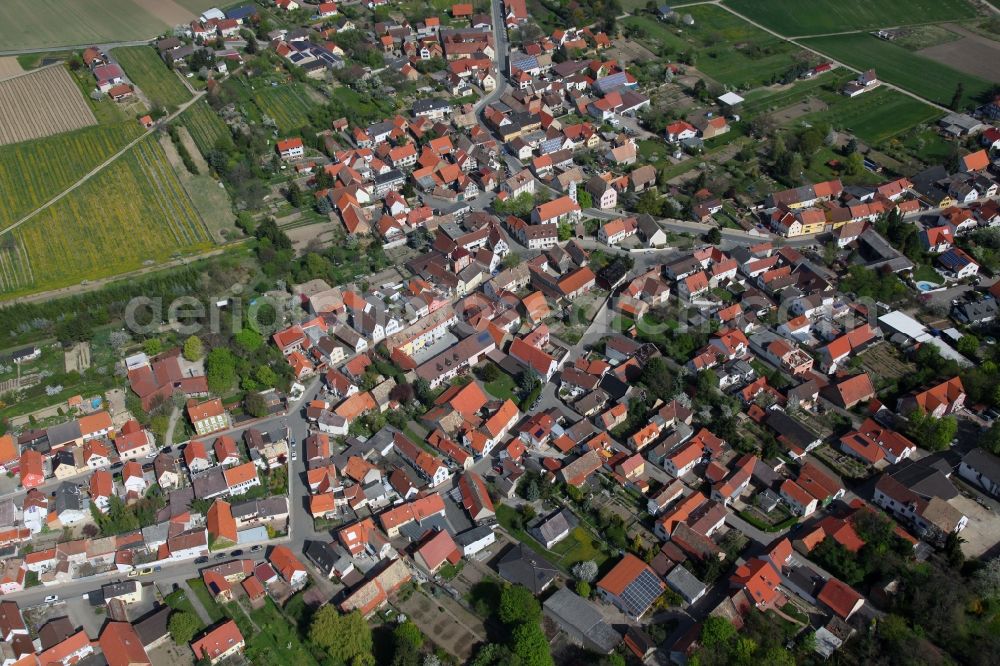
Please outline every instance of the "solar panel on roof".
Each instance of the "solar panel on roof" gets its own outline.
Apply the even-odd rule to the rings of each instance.
[[[663,592],[658,578],[645,568],[622,592],[621,597],[624,603],[638,613],[646,610]]]

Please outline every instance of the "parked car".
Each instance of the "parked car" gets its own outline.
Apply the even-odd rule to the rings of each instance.
[[[49,595],[44,598],[44,602],[47,603],[52,603],[59,600],[59,599],[58,595]]]
[[[238,549],[233,551],[229,554],[234,557],[235,557],[243,555],[244,551],[240,549]]]
[[[139,576],[144,576],[149,575],[153,573],[153,568],[149,567],[145,567],[139,571]]]
[[[205,563],[209,561],[209,558],[206,556],[201,556],[194,560],[195,564],[201,564]]]

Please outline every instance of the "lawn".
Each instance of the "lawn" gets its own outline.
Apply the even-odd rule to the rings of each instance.
[[[286,133],[292,133],[309,123],[309,113],[315,105],[309,98],[302,84],[294,83],[289,85],[272,87],[264,87],[252,92],[252,99],[264,116],[273,120],[279,131]]]
[[[854,34],[803,40],[803,43],[860,70],[874,68],[880,79],[894,84],[944,106],[949,106],[959,82],[964,86],[962,105],[969,106],[985,100],[993,85],[984,79],[957,71],[945,65],[920,56],[906,49],[868,34]]]
[[[863,30],[910,24],[971,18],[975,15],[975,10],[967,0],[810,0],[806,2],[799,0],[723,0],[725,4],[742,14],[781,34],[788,36],[816,35],[853,30]]]
[[[839,95],[829,99],[830,108],[803,116],[798,119],[799,123],[820,122],[830,123],[835,129],[849,131],[868,143],[875,145],[887,140],[919,124],[931,121],[941,116],[941,112],[930,106],[896,91],[885,88],[862,94],[852,99]]]
[[[501,525],[515,538],[540,554],[566,572],[577,562],[588,560],[593,560],[600,565],[608,559],[609,555],[601,549],[599,539],[595,538],[583,525],[577,525],[565,539],[554,545],[551,551],[546,549],[523,529],[512,529],[512,523],[517,510],[505,504],[497,504],[496,509],[496,516]]]
[[[39,213],[0,241],[0,292],[18,294],[73,285],[81,281],[113,276],[185,253],[202,251],[212,246],[207,228],[178,180],[159,145],[151,138],[144,141],[62,199]]]
[[[197,597],[201,605],[208,614],[213,623],[222,619],[225,615],[222,609],[216,602],[208,590],[204,582],[199,578],[191,578],[186,581],[191,590]]]
[[[164,600],[168,606],[177,611],[181,611],[189,613],[199,620],[200,624],[200,618],[192,603],[183,590],[177,589],[166,596]]]
[[[152,103],[166,108],[179,106],[191,98],[191,94],[174,72],[170,70],[152,47],[135,46],[114,48],[111,53],[112,57],[118,60],[128,78],[149,98]]]
[[[229,129],[225,123],[208,104],[203,98],[192,105],[181,115],[181,122],[188,130],[192,138],[203,155],[207,155],[214,147],[219,138],[229,134]]]
[[[5,50],[19,50],[23,49],[150,39],[170,27],[131,0],[103,0],[99,2],[75,0],[3,0],[0,4],[0,42]]]
[[[583,526],[576,526],[566,538],[553,546],[552,552],[560,556],[559,564],[568,569],[578,562],[589,560],[593,560],[600,566],[608,559],[609,555],[601,549],[599,540],[593,537],[589,531]]]
[[[266,663],[302,666],[318,666],[318,663],[304,643],[297,628],[274,604],[269,597],[265,606],[250,613],[250,617],[260,630],[248,638],[248,653],[253,663]]]
[[[696,68],[721,84],[745,88],[768,84],[776,80],[794,64],[796,55],[803,53],[798,47],[768,34],[719,7],[712,5],[695,5],[683,9],[695,19],[695,26],[681,29],[648,16],[632,16],[621,21],[624,26],[638,28],[644,34],[638,38],[647,43],[654,52],[660,52],[660,47],[665,47],[669,52],[682,53],[693,52],[693,61]]]
[[[501,400],[510,399],[514,399],[516,392],[516,386],[513,378],[505,372],[501,370],[501,374],[497,379],[485,383],[484,386],[486,391],[494,397]]]
[[[5,228],[44,203],[80,179],[90,170],[109,157],[142,132],[141,127],[135,121],[109,126],[100,125],[27,142],[0,146],[0,229]]]

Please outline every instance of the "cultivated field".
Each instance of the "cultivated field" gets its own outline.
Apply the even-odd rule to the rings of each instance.
[[[944,106],[949,105],[959,82],[964,85],[963,106],[981,103],[993,87],[988,81],[956,70],[868,34],[854,34],[803,40],[802,43],[825,53],[860,70],[874,67],[879,78],[904,88]]]
[[[0,147],[0,231],[66,189],[141,133],[142,128],[132,121],[112,126],[96,126],[33,141]]]
[[[768,84],[792,67],[797,55],[804,55],[803,51],[791,44],[772,36],[714,5],[693,5],[683,8],[684,13],[690,13],[695,20],[694,27],[677,27],[646,15],[628,17],[621,22],[624,26],[637,28],[643,32],[638,39],[657,53],[662,47],[675,54],[692,53],[694,57],[694,67],[721,84],[739,87],[752,87]]]
[[[148,39],[171,27],[132,0],[7,0],[0,1],[0,43],[4,50],[64,46],[83,46],[93,43]]]
[[[975,16],[975,10],[967,0],[724,0],[725,4],[742,14],[781,34],[788,36],[800,36],[882,28],[911,24],[970,18]]]
[[[942,115],[937,109],[896,91],[884,88],[861,95],[851,100],[841,95],[839,99],[829,99],[827,110],[802,116],[799,121],[812,122],[820,121],[829,123],[835,128],[849,131],[870,145],[874,145],[891,138],[921,123],[930,121]]]
[[[21,74],[25,71],[21,66],[16,56],[10,56],[8,57],[0,57],[0,79],[4,79]]]
[[[1000,43],[957,25],[949,25],[948,33],[954,36],[954,40],[931,45],[926,43],[918,51],[919,55],[931,59],[962,72],[983,78],[994,83],[1000,83],[1000,69],[997,65],[1000,61]]]
[[[225,123],[211,108],[206,101],[202,99],[190,106],[181,116],[181,122],[188,130],[202,155],[207,155],[214,147],[219,138],[230,133]]]
[[[138,269],[148,262],[165,260],[175,255],[209,248],[211,244],[209,233],[155,139],[149,137],[86,183],[9,234],[0,237],[0,293],[24,293],[68,286],[85,280],[102,278]]]
[[[251,97],[263,115],[274,120],[280,132],[292,132],[309,123],[308,113],[315,105],[309,98],[302,84],[295,83],[290,85],[274,87],[266,87],[252,92]]]
[[[165,107],[176,107],[191,99],[191,94],[180,80],[176,74],[168,69],[163,61],[152,47],[140,46],[136,47],[123,47],[112,49],[111,56],[118,61],[131,81],[142,90],[152,103]]]
[[[96,124],[96,120],[81,92],[64,67],[57,65],[0,81],[0,144],[8,144],[31,140]]]

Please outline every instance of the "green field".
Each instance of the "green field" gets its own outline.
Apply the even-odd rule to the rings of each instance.
[[[892,83],[939,104],[949,106],[959,81],[964,85],[963,106],[982,102],[993,87],[988,81],[958,71],[868,34],[804,39],[803,43],[860,70],[874,67],[879,79]]]
[[[882,88],[851,99],[843,96],[831,101],[830,107],[824,111],[808,114],[799,118],[799,122],[827,122],[836,129],[849,131],[872,146],[895,136],[921,123],[933,120],[943,115],[937,109],[894,90]]]
[[[93,43],[150,39],[170,27],[130,0],[3,0],[0,4],[0,44],[4,50],[11,50],[46,47],[83,46]]]
[[[72,285],[84,280],[103,278],[138,269],[150,262],[162,261],[180,253],[206,249],[211,246],[209,233],[155,140],[149,137],[78,188],[10,233],[0,237],[0,292],[20,294]]]
[[[190,106],[181,116],[181,122],[188,130],[203,155],[207,155],[209,151],[213,149],[217,141],[221,137],[229,134],[229,130],[225,123],[208,104],[203,98]]]
[[[291,133],[308,124],[309,120],[308,114],[315,105],[309,98],[303,85],[298,82],[290,85],[271,87],[264,87],[251,92],[251,97],[263,115],[273,119],[280,132]]]
[[[971,18],[976,15],[974,8],[965,0],[723,0],[725,4],[742,14],[779,33],[788,36],[802,36],[881,28],[910,24]]]
[[[796,55],[803,53],[798,47],[772,36],[714,5],[693,5],[683,9],[695,19],[695,26],[681,29],[648,16],[632,16],[621,21],[624,26],[638,28],[645,34],[639,38],[658,53],[662,47],[675,54],[692,53],[695,68],[722,84],[744,88],[768,84],[792,67]]]
[[[0,146],[0,229],[5,228],[49,200],[81,178],[89,171],[108,158],[141,133],[143,128],[132,121],[111,126],[100,125],[27,142]]]
[[[113,49],[111,54],[121,65],[129,79],[155,104],[165,107],[176,107],[191,99],[191,94],[175,73],[170,70],[152,47],[138,46],[136,47],[121,47]]]
[[[789,107],[810,97],[817,96],[826,89],[836,94],[839,87],[855,76],[842,68],[837,70],[809,79],[798,81],[791,85],[778,90],[767,88],[759,88],[748,92],[744,97],[744,101],[739,108],[739,112],[744,118],[748,119],[765,112]]]

